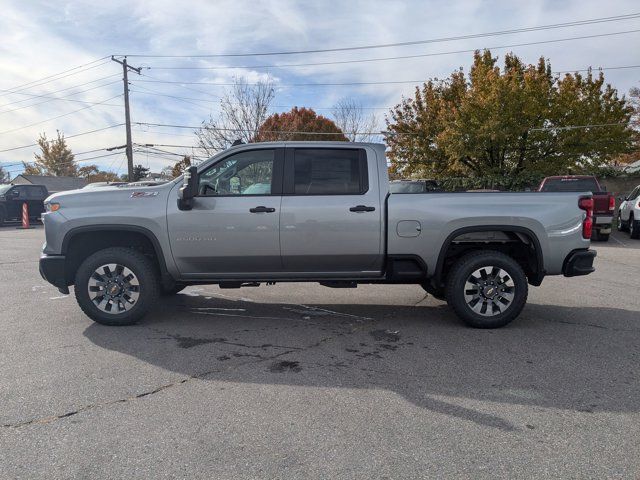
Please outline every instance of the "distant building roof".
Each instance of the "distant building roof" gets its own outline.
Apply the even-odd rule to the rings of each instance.
[[[87,180],[84,178],[59,176],[29,175],[22,174],[15,177],[11,182],[15,184],[21,184],[44,185],[50,193],[53,193],[70,190],[79,189],[83,187],[87,184]]]

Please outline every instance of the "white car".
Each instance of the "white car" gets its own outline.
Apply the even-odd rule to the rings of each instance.
[[[640,185],[638,185],[631,193],[624,198],[621,198],[622,202],[619,207],[618,211],[617,222],[619,231],[629,231],[631,238],[637,239],[640,238]]]

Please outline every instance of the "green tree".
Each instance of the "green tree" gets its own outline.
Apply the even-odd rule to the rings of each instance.
[[[57,176],[77,176],[78,173],[76,164],[74,161],[74,156],[67,144],[63,134],[57,130],[57,138],[52,140],[47,140],[46,134],[42,133],[38,138],[37,143],[42,151],[38,154],[35,154],[35,161],[31,164],[23,163],[26,174],[31,174]]]
[[[142,165],[138,164],[139,165],[134,165],[133,170],[133,179],[128,180],[134,182],[139,181],[147,177],[149,172],[149,168],[143,167]]]
[[[276,141],[281,140],[294,141],[313,140],[342,141],[349,141],[343,133],[341,129],[331,120],[321,115],[317,115],[314,110],[303,107],[302,108],[294,107],[290,112],[278,113],[272,115],[266,119],[259,129],[254,141]]]
[[[100,170],[97,165],[86,165],[78,169],[79,176],[87,179],[88,183],[101,182],[114,182],[119,181],[119,176],[115,172],[107,171]]]
[[[414,98],[405,99],[391,111],[386,119],[388,132],[386,137],[390,150],[389,154],[392,172],[436,177],[459,176],[509,176],[587,171],[608,163],[611,158],[632,149],[634,133],[629,124],[632,110],[625,98],[619,98],[616,90],[604,82],[604,74],[594,75],[590,70],[585,77],[578,73],[557,77],[552,74],[550,63],[542,57],[536,65],[526,65],[514,54],[506,55],[503,70],[489,51],[476,52],[468,77],[460,69],[445,80],[430,80],[416,90]]]

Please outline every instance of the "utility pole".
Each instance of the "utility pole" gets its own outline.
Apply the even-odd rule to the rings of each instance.
[[[130,69],[140,75],[141,67],[137,68],[128,65],[126,56],[121,60],[116,59],[113,55],[110,59],[122,65],[123,69],[124,95],[125,116],[126,134],[126,153],[128,165],[128,180],[132,182],[133,174],[133,153],[131,129],[130,112],[129,102],[128,71]]]

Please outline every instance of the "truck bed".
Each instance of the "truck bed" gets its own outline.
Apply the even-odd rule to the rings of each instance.
[[[445,245],[450,238],[462,235],[469,226],[482,227],[490,231],[492,227],[509,226],[535,237],[543,255],[546,274],[560,274],[568,245],[573,245],[577,248],[589,248],[589,239],[583,239],[581,231],[584,212],[578,208],[578,199],[583,196],[590,196],[592,192],[572,193],[506,192],[481,192],[437,193],[428,193],[406,194],[402,193],[390,194],[387,200],[388,218],[387,253],[391,255],[414,253],[423,259],[429,272],[434,272],[440,251],[439,246]]]

